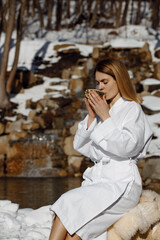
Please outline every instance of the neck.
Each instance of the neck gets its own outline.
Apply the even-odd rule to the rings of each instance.
[[[117,95],[116,95],[111,99],[107,100],[107,102],[109,106],[110,109],[118,99],[122,97],[121,96],[119,92],[118,91]]]

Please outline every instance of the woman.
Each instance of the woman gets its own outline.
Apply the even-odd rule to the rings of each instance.
[[[73,240],[107,239],[107,228],[110,226],[128,211],[137,205],[142,189],[142,185],[141,180],[136,163],[145,156],[151,137],[152,133],[144,114],[140,105],[141,101],[134,91],[127,70],[121,61],[114,59],[107,59],[99,62],[96,67],[95,72],[95,77],[98,88],[104,93],[102,98],[92,89],[85,100],[88,113],[85,119],[79,123],[78,129],[74,139],[74,146],[75,150],[88,157],[94,162],[94,166],[86,169],[83,175],[84,180],[81,187],[72,190],[62,195],[51,208],[54,213],[55,218],[53,223],[50,240],[75,239]]]

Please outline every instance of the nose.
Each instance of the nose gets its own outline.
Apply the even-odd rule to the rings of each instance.
[[[99,86],[99,90],[102,90],[103,88],[103,82],[100,82],[98,88]]]

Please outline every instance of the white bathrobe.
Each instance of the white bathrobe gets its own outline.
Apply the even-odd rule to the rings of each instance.
[[[87,168],[83,175],[84,180],[81,187],[71,190],[64,194],[52,205],[51,209],[61,220],[67,230],[71,235],[75,233],[85,240],[94,239],[101,234],[112,224],[126,212],[138,203],[142,188],[141,180],[136,163],[138,161],[145,156],[152,134],[152,132],[140,105],[133,101],[128,101],[123,98],[119,98],[109,111],[110,117],[103,122],[98,117],[93,121],[88,130],[87,127],[88,114],[85,119],[79,123],[78,129],[74,139],[74,146],[75,150],[88,157],[95,163],[93,167]],[[85,231],[91,231],[90,235],[86,235]],[[118,212],[118,215],[114,212]],[[87,227],[87,225],[92,227]]]

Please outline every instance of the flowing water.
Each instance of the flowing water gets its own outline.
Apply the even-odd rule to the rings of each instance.
[[[18,203],[21,209],[22,208],[31,208],[36,209],[42,206],[44,206],[49,205],[53,203],[65,192],[72,189],[80,186],[82,181],[82,178],[78,177],[79,178],[70,177],[67,177],[63,178],[0,178],[0,200],[10,200],[14,203]]]

